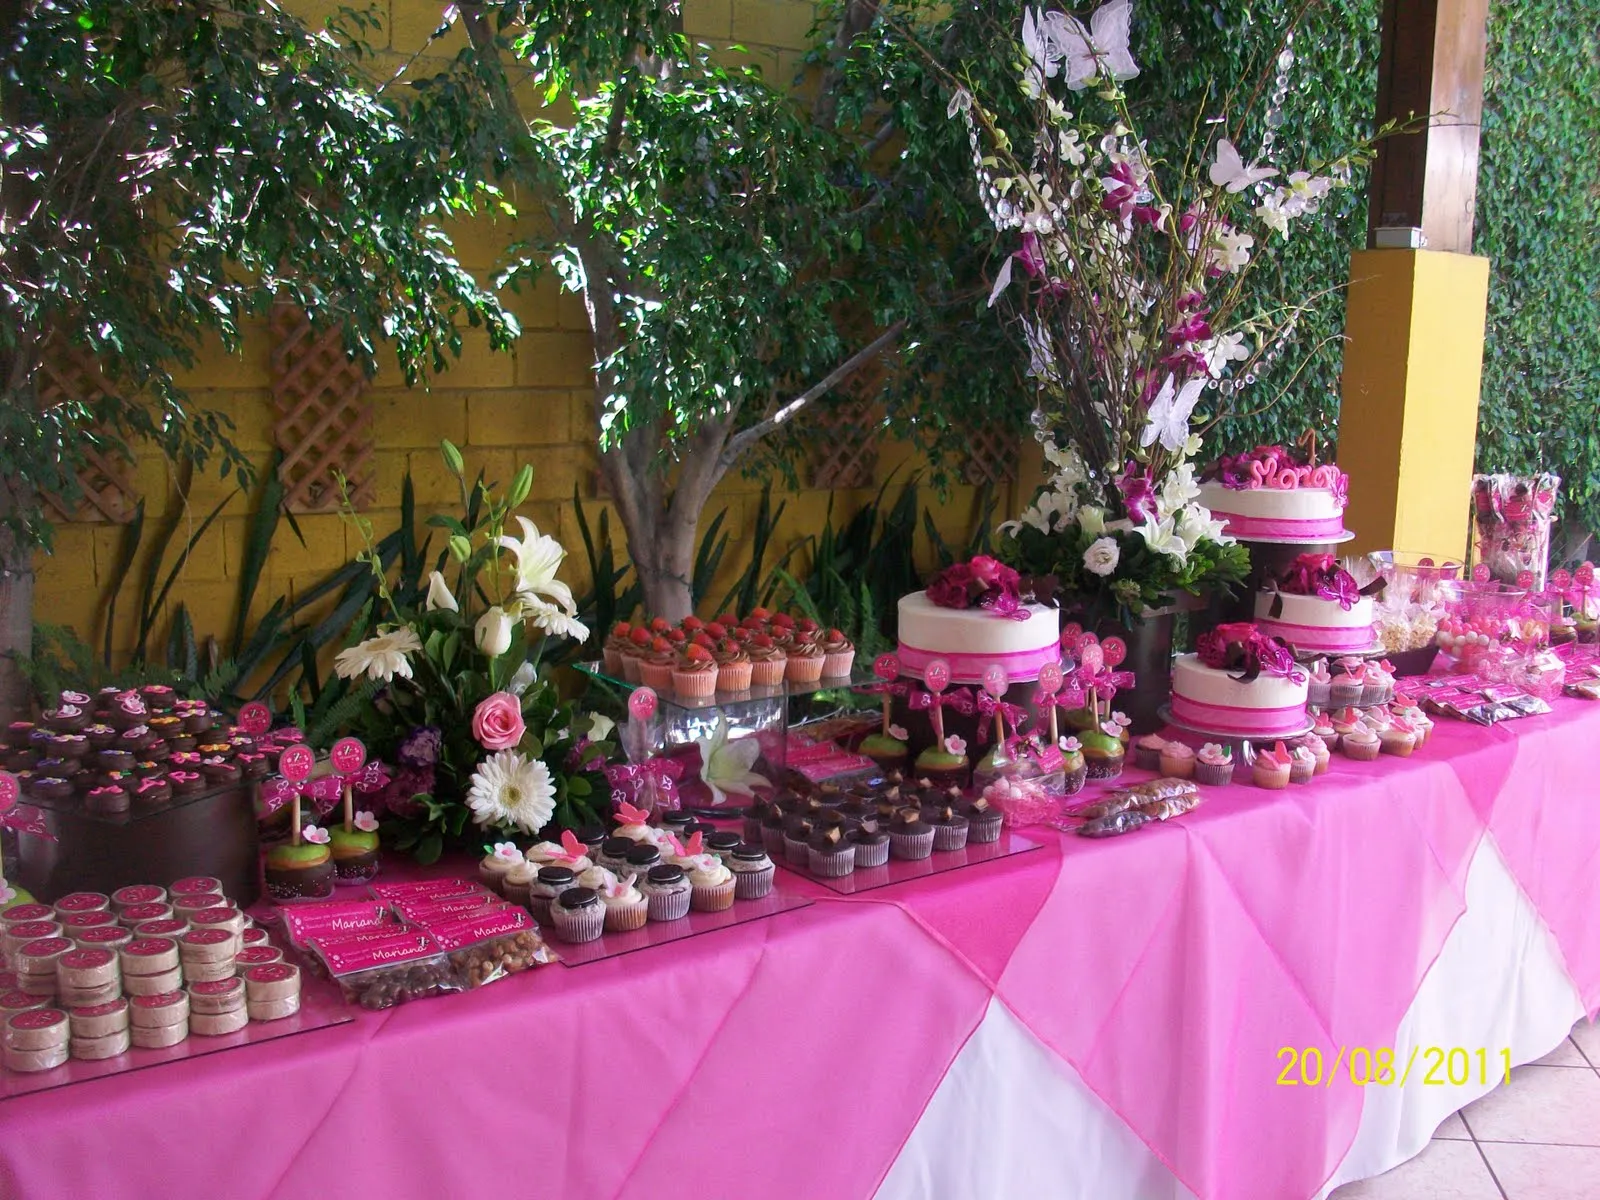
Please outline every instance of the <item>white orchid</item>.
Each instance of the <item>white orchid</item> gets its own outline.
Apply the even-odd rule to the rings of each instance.
[[[430,573],[425,606],[426,611],[442,611],[459,612],[459,605],[440,571],[435,570]]]
[[[387,683],[397,676],[406,679],[412,678],[412,670],[408,655],[422,649],[422,643],[417,634],[408,627],[402,627],[366,640],[337,654],[334,663],[335,672],[340,678],[353,679],[362,677]]]
[[[555,577],[566,555],[566,551],[554,537],[540,533],[534,523],[520,515],[515,518],[524,532],[521,540],[503,534],[498,540],[499,546],[511,551],[516,559],[516,592],[526,600],[541,597],[557,605],[570,616],[577,611],[569,586]]]
[[[1191,379],[1178,388],[1173,375],[1169,374],[1147,412],[1148,423],[1140,439],[1140,445],[1146,447],[1158,442],[1169,451],[1180,451],[1189,437],[1189,419],[1205,385],[1204,378]]]
[[[1213,235],[1207,250],[1207,265],[1235,274],[1249,264],[1251,250],[1256,243],[1253,236],[1231,228],[1224,228]]]
[[[1191,545],[1176,533],[1176,517],[1169,516],[1158,520],[1149,520],[1136,528],[1152,551],[1167,555],[1181,564],[1186,561]]]
[[[1184,461],[1169,471],[1158,495],[1158,513],[1162,515],[1174,515],[1199,496],[1200,488],[1195,478],[1194,466]]]
[[[714,805],[722,805],[728,795],[751,796],[755,787],[770,787],[772,782],[752,769],[761,752],[760,744],[753,735],[731,740],[729,724],[725,716],[720,716],[711,737],[697,741],[701,762],[700,777],[712,791]]]
[[[1059,383],[1060,377],[1052,345],[1041,323],[1024,317],[1021,322],[1029,348],[1030,363],[1026,373],[1028,377],[1035,378],[1051,383]]]
[[[1202,346],[1200,351],[1205,358],[1208,372],[1214,377],[1220,377],[1227,364],[1234,361],[1248,361],[1251,352],[1243,333],[1233,332],[1220,335]]]
[[[497,658],[508,650],[512,641],[513,622],[511,617],[500,605],[494,605],[485,611],[476,623],[474,630],[474,641],[479,651],[489,658]]]

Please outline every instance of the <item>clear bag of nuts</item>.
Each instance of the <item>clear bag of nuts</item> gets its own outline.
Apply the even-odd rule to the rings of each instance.
[[[427,932],[405,928],[392,934],[359,934],[313,940],[311,944],[328,975],[338,985],[345,1001],[370,1009],[384,1009],[416,999],[463,991],[463,987],[454,968]]]
[[[509,907],[482,917],[471,918],[431,927],[430,934],[446,954],[461,984],[468,988],[476,988],[539,965],[556,961],[558,956],[544,941],[533,918],[526,910]]]

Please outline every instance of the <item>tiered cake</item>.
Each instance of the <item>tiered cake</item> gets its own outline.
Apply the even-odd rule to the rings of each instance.
[[[1355,580],[1335,562],[1332,555],[1301,555],[1274,582],[1274,588],[1257,593],[1254,610],[1258,626],[1269,636],[1284,639],[1299,653],[1320,655],[1357,654],[1373,649],[1373,601],[1359,592]]]
[[[1295,664],[1289,648],[1250,623],[1223,624],[1200,636],[1197,653],[1181,655],[1175,661],[1170,712],[1174,723],[1196,730],[1229,737],[1263,739],[1292,736],[1307,731],[1308,676]]]

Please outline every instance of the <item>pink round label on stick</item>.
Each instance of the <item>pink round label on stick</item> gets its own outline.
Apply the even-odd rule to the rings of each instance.
[[[1047,697],[1052,696],[1059,692],[1064,683],[1064,672],[1059,664],[1047,663],[1039,669],[1038,682],[1038,689],[1041,694]]]
[[[1532,588],[1533,582],[1533,575],[1531,571],[1525,569],[1518,572],[1515,581],[1517,587],[1524,589]]]
[[[330,750],[330,759],[336,771],[343,775],[349,775],[360,771],[366,761],[366,749],[359,739],[352,737],[346,737],[338,740]]]
[[[1588,562],[1579,565],[1574,574],[1574,580],[1581,585],[1587,586],[1593,582],[1595,574],[1594,564]]]
[[[1096,643],[1086,642],[1080,645],[1078,652],[1079,661],[1083,668],[1093,673],[1098,672],[1104,664],[1104,653],[1102,647]]]
[[[1488,582],[1491,573],[1487,565],[1483,563],[1479,563],[1473,568],[1471,573],[1473,581],[1480,583]]]
[[[272,720],[271,712],[266,704],[258,701],[245,704],[239,711],[238,720],[239,728],[252,735],[264,733],[270,729]]]
[[[632,718],[640,720],[648,720],[654,716],[658,707],[658,698],[654,689],[647,687],[637,687],[630,695],[628,701],[629,714]]]
[[[891,682],[898,678],[901,672],[901,665],[897,656],[890,653],[878,655],[873,664],[873,672],[876,677],[886,682]]]
[[[1003,667],[998,664],[990,664],[984,671],[982,677],[982,685],[985,691],[993,697],[997,699],[1004,695],[1009,686],[1009,676]]]
[[[1101,644],[1101,649],[1104,662],[1109,667],[1114,668],[1118,666],[1126,659],[1127,649],[1125,642],[1121,638],[1113,636],[1106,639]]]
[[[315,754],[305,745],[293,745],[284,750],[279,758],[279,773],[290,782],[302,782],[309,777],[315,764]]]
[[[1550,577],[1550,583],[1553,588],[1563,591],[1570,587],[1572,580],[1570,572],[1563,568],[1552,573]]]
[[[929,661],[924,668],[924,683],[928,690],[935,693],[942,693],[950,685],[950,667],[946,660],[937,658]]]

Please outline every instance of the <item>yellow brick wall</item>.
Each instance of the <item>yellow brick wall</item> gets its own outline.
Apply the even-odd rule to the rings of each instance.
[[[593,498],[596,429],[588,393],[590,346],[582,304],[549,280],[509,300],[525,331],[512,353],[492,354],[483,339],[469,335],[461,358],[426,389],[406,387],[391,358],[383,363],[368,392],[374,408],[376,499],[366,512],[380,536],[397,525],[401,479],[409,468],[416,491],[419,525],[429,512],[457,510],[456,485],[439,460],[437,442],[447,437],[463,448],[469,469],[506,483],[521,462],[533,463],[536,481],[523,513],[561,539],[572,554],[566,574],[580,595],[588,582],[571,494],[579,484],[593,528],[605,503]],[[187,603],[200,635],[232,636],[238,593],[238,572],[253,499],[207,470],[196,471],[186,506],[180,502],[170,465],[146,449],[138,464],[138,487],[148,511],[144,544],[118,600],[113,645],[121,657],[133,649],[139,584],[157,526],[170,518],[179,522],[164,562],[170,567],[207,514],[226,497],[221,516],[194,548],[170,597]],[[57,527],[54,555],[39,558],[35,619],[69,626],[99,646],[123,527],[96,523],[67,523]],[[745,53],[773,78],[793,79],[814,13],[808,0],[682,0],[687,31],[735,57]],[[182,380],[198,407],[220,410],[234,421],[233,441],[263,473],[271,458],[270,337],[263,328],[250,331],[241,354],[230,357],[214,346]],[[304,544],[282,523],[249,619],[254,623],[278,595],[298,596],[349,560],[360,540],[335,514],[299,515]],[[394,68],[411,56],[437,26],[444,4],[422,0],[384,0],[381,67]],[[712,601],[745,564],[740,535],[754,518],[761,481],[736,477],[725,481],[707,510],[707,519],[727,506],[727,527],[736,534]],[[484,273],[516,235],[511,224],[483,219],[458,230],[458,250],[467,267]],[[828,492],[774,493],[789,502],[771,557],[822,526]],[[972,488],[957,487],[943,505],[929,492],[925,498],[947,540],[965,538],[974,509]],[[871,489],[834,496],[834,520],[839,526],[874,496]],[[329,0],[291,0],[287,7],[310,19],[333,9]],[[908,450],[888,445],[881,456],[881,472],[907,462]],[[459,47],[459,33],[429,46],[429,55],[452,55]],[[163,646],[168,622],[163,612],[152,648]],[[1003,513],[1015,508],[1014,495],[1000,500]]]

